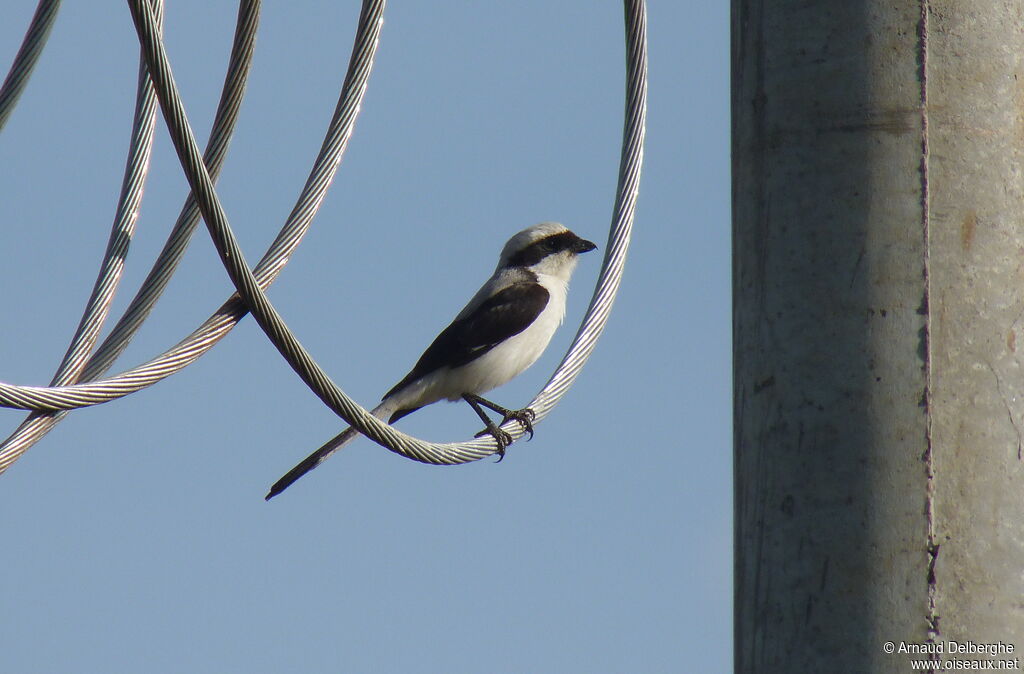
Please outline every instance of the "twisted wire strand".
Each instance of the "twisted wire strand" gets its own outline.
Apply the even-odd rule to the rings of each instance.
[[[155,124],[156,98],[143,61],[140,57],[136,102],[128,154],[119,197],[109,239],[94,286],[72,340],[51,381],[50,386],[59,386],[76,382],[86,364],[88,357],[109,314],[109,309],[123,274],[124,264],[135,229],[138,212],[149,167]],[[5,457],[21,453],[53,427],[43,412],[32,412],[0,446],[0,471],[2,471]],[[163,0],[156,0],[156,12],[158,23],[162,20]]]
[[[377,44],[379,21],[365,21],[360,24],[352,57],[340,98],[319,154],[289,219],[255,270],[261,287],[268,286],[284,266],[305,233],[333,178],[357,116]],[[201,355],[248,311],[243,302],[233,295],[200,327],[161,356],[137,367],[105,380],[60,387],[18,386],[0,383],[0,406],[48,411],[63,410],[108,402],[153,383],[174,372]],[[90,365],[84,374],[91,374],[93,369]]]
[[[16,55],[8,74],[0,88],[0,131],[2,131],[24,88],[33,69],[47,41],[60,5],[60,0],[40,0],[19,50]]]
[[[91,357],[85,360],[104,321],[94,315],[94,299],[106,303],[101,311],[107,312],[117,283],[105,274],[116,265],[116,274],[120,274],[141,200],[144,176],[139,167],[148,166],[148,147],[145,164],[130,158],[114,228],[108,250],[115,253],[110,265],[104,263],[102,272],[65,360],[75,368],[75,377],[61,369],[50,387],[69,384],[80,379],[88,381],[102,375],[125,349],[165,288],[185,250],[198,221],[199,211],[190,195],[161,253],[139,291],[109,336]],[[219,174],[237,119],[252,59],[260,6],[258,1],[241,2],[225,84],[215,116],[205,159],[213,175]],[[0,474],[63,419],[64,412],[46,412],[36,410],[0,446]],[[144,61],[140,56],[140,76],[136,113],[136,124],[141,119],[140,111],[145,110],[150,144],[154,127],[156,100]],[[91,334],[87,348],[81,336],[85,333]],[[132,152],[135,157],[136,137],[133,133]],[[158,13],[162,15],[162,2],[156,5]],[[51,405],[42,409],[60,409]]]
[[[529,405],[538,420],[546,416],[569,389],[590,356],[605,326],[619,288],[630,242],[642,167],[646,117],[647,73],[646,9],[644,0],[624,0],[627,68],[623,139],[616,196],[605,256],[593,296],[580,328],[562,361],[548,382]]]
[[[284,267],[306,232],[335,174],[358,114],[376,50],[380,21],[365,21],[360,24],[339,99],[315,163],[288,220],[254,271],[261,287],[268,287]],[[65,410],[107,402],[144,388],[184,368],[215,345],[248,311],[245,303],[234,294],[193,332],[163,354],[139,366],[108,379],[58,387],[17,386],[0,383],[0,406],[49,412],[58,411],[51,419],[59,419]],[[101,376],[125,347],[149,311],[159,292],[152,289],[168,279],[197,221],[199,211],[193,202],[185,208],[157,263],[124,316],[88,363],[81,377],[85,381]],[[236,65],[234,49],[221,109],[237,105],[242,96],[248,64]],[[248,56],[250,60],[259,1],[242,2],[239,12],[239,30],[236,34],[236,47],[242,39],[248,41]],[[224,151],[233,121],[222,129],[216,124],[207,153]],[[25,451],[25,447],[9,447],[0,453],[0,473]],[[191,227],[184,221],[194,216]]]
[[[189,193],[169,236],[146,278],[121,319],[87,365],[83,378],[89,380],[101,376],[121,354],[151,311],[170,280],[185,252],[198,223],[200,215],[194,196]],[[238,118],[252,64],[261,8],[261,0],[244,0],[240,4],[231,52],[220,99],[218,103],[204,157],[204,161],[215,181],[222,168]]]
[[[134,20],[161,103],[162,111],[187,179],[198,200],[210,235],[233,284],[246,302],[257,322],[293,369],[326,405],[361,432],[386,448],[421,462],[446,464],[460,463],[492,455],[498,447],[493,438],[446,444],[428,443],[403,433],[376,419],[344,394],[323,371],[288,328],[264,294],[252,273],[248,268],[211,182],[203,167],[151,11],[144,0],[129,0]],[[645,12],[642,0],[627,0],[625,6],[628,68],[627,109],[622,160],[614,217],[609,237],[609,247],[594,296],[583,323],[565,359],[539,397],[545,415],[563,395],[590,354],[604,326],[620,280],[633,219],[642,153],[643,127],[645,116],[646,82]],[[513,422],[506,424],[514,437],[523,435]],[[370,5],[384,3],[364,2],[361,24]]]

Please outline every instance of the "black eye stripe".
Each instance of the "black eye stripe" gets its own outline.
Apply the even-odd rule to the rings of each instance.
[[[534,242],[511,257],[508,262],[507,267],[526,267],[534,265],[549,255],[554,254],[570,249],[579,240],[577,236],[571,232],[567,231],[547,236]]]

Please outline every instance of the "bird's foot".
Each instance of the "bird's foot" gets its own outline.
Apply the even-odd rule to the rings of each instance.
[[[512,410],[496,404],[474,394],[464,394],[463,398],[467,401],[485,424],[486,428],[473,436],[478,438],[489,434],[494,438],[498,445],[499,463],[504,456],[506,447],[513,442],[510,434],[500,429],[482,409],[481,405],[503,416],[500,426],[512,420],[516,420],[529,435],[531,440],[534,434],[533,423],[537,415],[529,408],[517,410]]]
[[[533,422],[537,417],[531,408],[525,408],[520,410],[504,410],[503,415],[502,425],[511,420],[515,420],[523,427],[524,431],[529,433],[529,440],[532,440],[534,433]]]
[[[499,463],[504,457],[507,446],[511,444],[513,440],[510,434],[502,430],[499,426],[504,424],[511,420],[517,421],[529,435],[531,440],[534,434],[533,423],[536,417],[535,413],[529,408],[518,410],[512,410],[504,409],[499,412],[504,416],[500,424],[496,425],[492,422],[488,424],[488,427],[473,436],[479,438],[489,434],[495,439],[499,446],[497,451]]]

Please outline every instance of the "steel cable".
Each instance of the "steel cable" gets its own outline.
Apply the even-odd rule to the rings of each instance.
[[[341,94],[320,150],[301,193],[287,221],[255,270],[259,285],[265,288],[276,278],[308,229],[335,174],[358,114],[378,42],[382,2],[368,2],[364,8]],[[196,330],[161,356],[111,378],[58,387],[18,386],[0,383],[0,406],[41,411],[67,410],[107,402],[141,389],[178,371],[202,355],[230,330],[248,311],[237,295],[232,297]],[[81,378],[94,375],[117,356],[116,346],[122,349],[130,337],[122,338],[121,333],[129,333],[130,325],[120,332],[120,324],[101,347]],[[167,243],[164,253],[174,246],[182,246],[187,234]],[[134,312],[129,308],[122,325],[137,319],[142,312]],[[10,465],[14,458],[0,453],[0,470]],[[140,293],[146,293],[153,275],[163,272],[155,267]]]
[[[4,127],[11,112],[14,108],[46,43],[60,5],[60,0],[40,0],[19,50],[16,55],[8,74],[0,88],[0,132]]]
[[[156,97],[143,60],[140,58],[136,100],[131,136],[121,190],[110,235],[97,279],[70,344],[51,381],[51,387],[75,383],[79,379],[106,319],[122,275],[131,240],[133,235],[149,166],[155,125]],[[0,446],[0,472],[57,423],[53,415],[40,412],[32,412]],[[158,21],[162,18],[163,6],[162,0],[156,0],[156,12]]]
[[[319,154],[300,195],[287,221],[254,271],[262,288],[268,286],[284,267],[308,228],[336,171],[359,110],[376,47],[379,23],[369,22],[360,26],[345,82]],[[108,379],[58,387],[19,386],[0,383],[0,406],[41,411],[65,410],[107,402],[141,389],[179,370],[200,356],[228,332],[247,311],[243,302],[233,295],[196,330],[166,352],[148,362]],[[92,374],[103,365],[97,357],[102,353],[116,359],[115,342],[122,348],[125,340],[113,333],[104,343],[83,375]],[[169,257],[169,249],[182,246],[187,234],[168,241],[160,258]],[[144,286],[158,273],[167,273],[165,268],[154,269]],[[138,313],[129,309],[126,323]],[[257,1],[242,4],[259,6]],[[140,296],[147,292],[145,286],[140,292]]]
[[[151,310],[170,278],[198,221],[199,212],[190,196],[161,253],[139,291],[109,336],[86,363],[79,379],[88,381],[102,375],[124,349]],[[236,120],[249,70],[259,13],[259,1],[241,3],[228,72],[211,133],[207,154],[214,176],[219,172]],[[37,410],[0,445],[0,474],[40,439],[63,418],[64,412],[40,414],[40,410],[70,409],[77,400],[87,404],[96,404],[88,396],[67,394],[64,407],[49,405],[44,398]],[[144,379],[127,374],[124,382],[145,385],[158,381],[160,377]],[[108,393],[128,394],[141,387],[127,386],[123,383]],[[154,368],[153,372],[167,376],[179,368]],[[26,391],[25,400],[41,399]],[[147,76],[148,95],[155,99]],[[67,387],[53,387],[51,391],[59,392]],[[12,391],[34,387],[9,387]],[[140,58],[140,68],[146,68]]]
[[[605,256],[592,299],[581,325],[567,353],[551,378],[530,404],[539,420],[553,408],[570,387],[589,358],[605,326],[619,288],[630,242],[642,167],[646,119],[647,73],[646,9],[644,0],[625,0],[624,7],[626,42],[626,83],[623,138],[616,195]]]
[[[200,326],[168,351],[139,366],[104,380],[89,381],[102,375],[124,349],[149,312],[177,264],[198,221],[199,211],[191,197],[152,270],[122,319],[90,360],[81,376],[83,383],[56,387],[18,386],[0,383],[0,406],[56,413],[47,417],[45,429],[36,430],[35,439],[8,443],[0,449],[0,474],[63,415],[61,411],[108,402],[144,388],[182,369],[205,353],[227,334],[248,311],[245,304],[234,294]],[[260,287],[268,287],[282,270],[307,231],[336,172],[359,112],[378,42],[380,24],[378,20],[360,22],[340,96],[320,150],[305,184],[287,221],[255,269]],[[254,0],[241,2],[235,44],[218,115],[225,122],[220,126],[215,122],[207,155],[222,161],[242,96],[251,58],[260,2]],[[378,19],[384,3],[368,3]]]

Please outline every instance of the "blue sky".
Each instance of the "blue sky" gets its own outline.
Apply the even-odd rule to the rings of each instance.
[[[343,426],[294,375],[250,318],[187,370],[131,397],[74,413],[1,477],[0,665],[11,672],[666,672],[731,670],[731,492],[727,3],[655,0],[649,3],[650,85],[646,162],[630,258],[609,327],[575,386],[529,441],[515,444],[501,464],[486,460],[462,467],[425,467],[360,439],[270,504],[261,498],[272,481]],[[349,149],[313,228],[268,295],[307,348],[349,395],[369,407],[402,376],[490,272],[507,236],[540,220],[558,220],[603,246],[613,201],[622,121],[623,51],[621,6],[614,2],[392,3],[386,15],[379,56]],[[0,139],[3,282],[0,381],[45,385],[62,356],[93,282],[116,202],[132,114],[138,48],[128,9],[116,3],[65,3],[36,72]],[[300,190],[333,109],[351,46],[358,3],[266,3],[248,95],[218,190],[251,264],[270,243]],[[167,8],[166,40],[190,118],[201,144],[216,104],[234,22],[234,6],[181,0]],[[157,310],[115,369],[121,371],[167,349],[211,313],[232,290],[202,227]],[[161,119],[147,191],[114,318],[125,306],[157,254],[187,192]],[[587,255],[575,276],[567,322],[540,363],[489,397],[515,408],[529,400],[554,369],[583,313],[601,260]],[[400,422],[403,430],[438,442],[467,439],[480,424],[467,405],[438,404]],[[35,4],[22,1],[0,20],[0,60],[10,63]],[[24,413],[5,410],[5,434]]]

